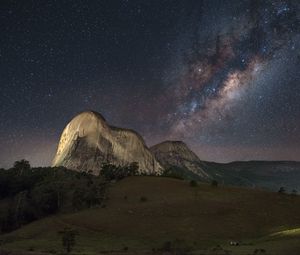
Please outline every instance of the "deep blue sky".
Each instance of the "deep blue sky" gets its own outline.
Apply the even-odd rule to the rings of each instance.
[[[7,1],[3,0],[0,9],[0,99],[1,105],[0,118],[0,167],[7,167],[20,158],[28,158],[33,165],[50,165],[62,130],[73,116],[86,109],[98,111],[113,125],[135,129],[144,137],[149,146],[166,139],[183,140],[204,160],[212,160],[222,162],[255,159],[280,160],[300,160],[300,71],[299,33],[300,27],[300,4],[296,1],[173,1],[169,0],[145,1],[52,1]]]

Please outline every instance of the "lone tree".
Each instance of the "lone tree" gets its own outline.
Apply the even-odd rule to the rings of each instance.
[[[65,250],[68,255],[72,250],[76,243],[76,235],[78,235],[78,232],[69,228],[65,228],[64,230],[59,232],[59,234],[62,234],[62,243],[63,247]]]
[[[284,187],[280,187],[280,190],[279,188],[278,193],[283,194],[286,192],[286,191]]]
[[[297,190],[293,189],[291,194],[293,195],[297,195]]]
[[[218,182],[216,180],[212,180],[211,182],[211,186],[217,187],[218,186]]]
[[[193,187],[197,187],[198,185],[197,181],[193,180],[192,179],[189,183],[190,186]]]

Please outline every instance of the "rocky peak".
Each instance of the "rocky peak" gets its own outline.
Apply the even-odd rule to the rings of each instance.
[[[203,165],[201,161],[198,157],[184,142],[180,141],[165,141],[151,147],[150,149],[153,154],[156,158],[161,164],[165,168],[174,167],[179,168],[185,171],[191,172],[195,174],[201,178],[205,180],[210,179],[210,175],[204,170]]]
[[[64,166],[68,168],[80,171],[87,171],[91,170],[94,174],[98,174],[104,161],[117,165],[125,165],[136,161],[139,165],[140,172],[158,174],[162,172],[163,168],[158,162],[149,150],[141,136],[133,130],[119,128],[110,126],[106,121],[101,114],[93,111],[85,111],[74,117],[67,125],[62,133],[55,157],[53,161],[53,166]]]

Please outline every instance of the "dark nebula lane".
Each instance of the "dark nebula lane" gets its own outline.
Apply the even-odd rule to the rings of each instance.
[[[290,0],[261,1],[257,0],[209,1],[90,1],[46,1],[46,4],[36,1],[19,1],[5,0],[1,3],[0,62],[0,95],[1,105],[0,118],[0,167],[7,167],[20,158],[27,158],[34,165],[49,165],[54,155],[61,131],[67,122],[80,111],[91,109],[100,112],[111,124],[134,129],[144,137],[149,146],[167,139],[184,140],[204,160],[222,162],[257,159],[266,160],[300,160],[300,2]]]

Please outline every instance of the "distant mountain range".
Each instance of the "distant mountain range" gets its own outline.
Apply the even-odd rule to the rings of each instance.
[[[137,162],[141,173],[152,174],[161,174],[166,170],[170,169],[185,178],[206,181],[216,180],[220,184],[240,186],[265,188],[277,191],[280,187],[284,187],[290,191],[295,190],[300,190],[300,162],[284,161],[258,161],[234,162],[225,164],[202,161],[183,141],[166,141],[148,148],[143,139],[138,133],[132,130],[109,126],[102,115],[93,111],[86,111],[76,116],[65,128],[62,134],[58,147],[56,155],[53,161],[53,166],[64,166],[70,169],[81,171],[91,171],[95,174],[99,173],[102,164],[106,162],[118,165],[125,165],[133,162]]]
[[[225,164],[210,162],[205,162],[201,162],[205,165],[204,169],[210,173],[212,177],[220,182],[229,185],[234,185],[252,187],[258,187],[270,189],[276,191],[281,187],[285,187],[289,193],[293,190],[297,190],[300,191],[300,162],[288,161],[254,161],[234,162]]]

